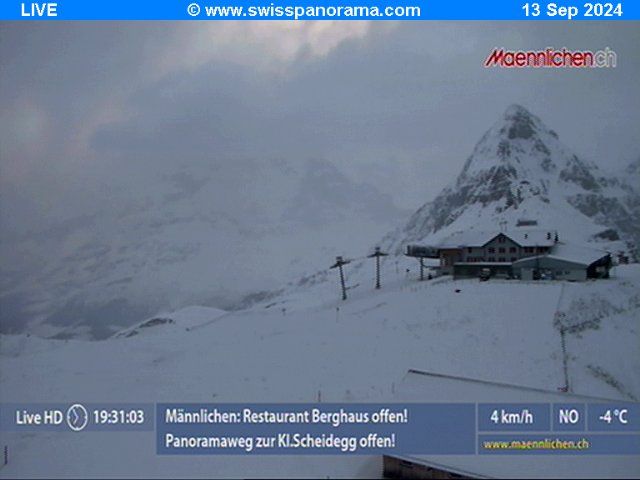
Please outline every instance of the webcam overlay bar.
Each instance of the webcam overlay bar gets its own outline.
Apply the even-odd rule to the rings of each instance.
[[[0,3],[0,20],[43,21],[68,20],[288,20],[524,20],[532,21],[547,20],[557,21],[630,20],[640,20],[640,2],[633,0],[611,1],[562,0],[558,1],[495,0],[489,1],[467,0],[301,0],[294,1],[288,0],[172,0],[166,1],[146,0],[95,2],[83,0],[59,0],[44,2],[6,0]]]
[[[623,402],[586,404],[578,403],[466,403],[348,404],[334,403],[290,404],[124,403],[73,403],[4,404],[0,406],[0,432],[75,432],[82,434],[98,431],[126,432],[130,431],[155,432],[157,455],[266,455],[319,454],[468,455],[529,455],[534,454],[587,455],[640,455],[640,404]]]

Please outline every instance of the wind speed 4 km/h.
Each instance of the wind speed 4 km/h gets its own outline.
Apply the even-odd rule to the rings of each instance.
[[[521,5],[526,17],[536,17],[545,16],[549,18],[553,18],[571,20],[580,17],[590,18],[595,17],[601,18],[623,17],[623,10],[622,3],[618,3],[606,2],[602,3],[598,2],[587,2],[580,5],[566,5],[553,2],[546,3],[532,2]]]
[[[509,425],[526,425],[533,424],[534,420],[533,413],[525,408],[520,411],[510,412],[504,409],[497,409],[492,412],[490,419],[494,424]]]

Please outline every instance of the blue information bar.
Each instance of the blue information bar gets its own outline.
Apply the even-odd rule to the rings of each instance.
[[[42,2],[3,0],[0,4],[0,20],[46,21],[59,20],[377,20],[549,20],[557,21],[592,20],[640,20],[640,2],[633,0],[606,2],[595,2],[580,0],[546,1],[504,0],[479,1],[475,0],[313,0],[254,0],[179,0],[157,1],[146,0],[95,2],[84,0],[57,0]]]
[[[75,432],[89,435],[93,432],[149,432],[149,439],[156,442],[156,453],[160,455],[333,455],[340,454],[359,455],[460,455],[493,454],[640,455],[639,403],[618,402],[597,404],[567,403],[494,403],[415,403],[363,404],[341,403],[276,404],[112,403],[66,403],[0,404],[0,432]]]
[[[157,453],[163,455],[201,455],[205,454],[242,455],[250,454],[307,455],[346,454],[476,454],[476,404],[202,404],[158,404],[156,421]]]

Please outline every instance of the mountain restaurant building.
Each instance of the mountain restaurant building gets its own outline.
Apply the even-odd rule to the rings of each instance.
[[[429,258],[439,258],[442,275],[452,275],[456,278],[476,278],[483,274],[500,278],[517,278],[525,280],[551,279],[581,281],[590,278],[608,278],[611,265],[611,256],[606,252],[584,247],[569,245],[559,241],[558,231],[528,230],[508,232],[479,232],[471,231],[454,234],[434,247],[422,247],[424,251],[430,252]],[[417,250],[418,246],[410,246],[406,249],[408,255]]]

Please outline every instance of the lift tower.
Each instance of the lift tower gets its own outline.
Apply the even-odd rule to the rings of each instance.
[[[420,281],[424,281],[424,268],[425,270],[424,259],[427,258],[431,258],[433,259],[438,258],[439,254],[437,248],[427,246],[415,245],[408,245],[406,249],[405,257],[406,256],[418,259],[420,267]]]
[[[332,269],[338,268],[340,275],[340,280],[342,292],[342,299],[343,301],[347,299],[345,280],[343,266],[348,264],[352,261],[348,260],[344,260],[342,256],[336,256],[336,263],[329,268]]]
[[[369,255],[368,254],[368,258],[376,258],[376,282],[375,286],[376,290],[381,288],[380,273],[380,258],[388,255],[387,253],[381,252],[381,251],[380,247],[375,247],[375,251],[373,254]]]

